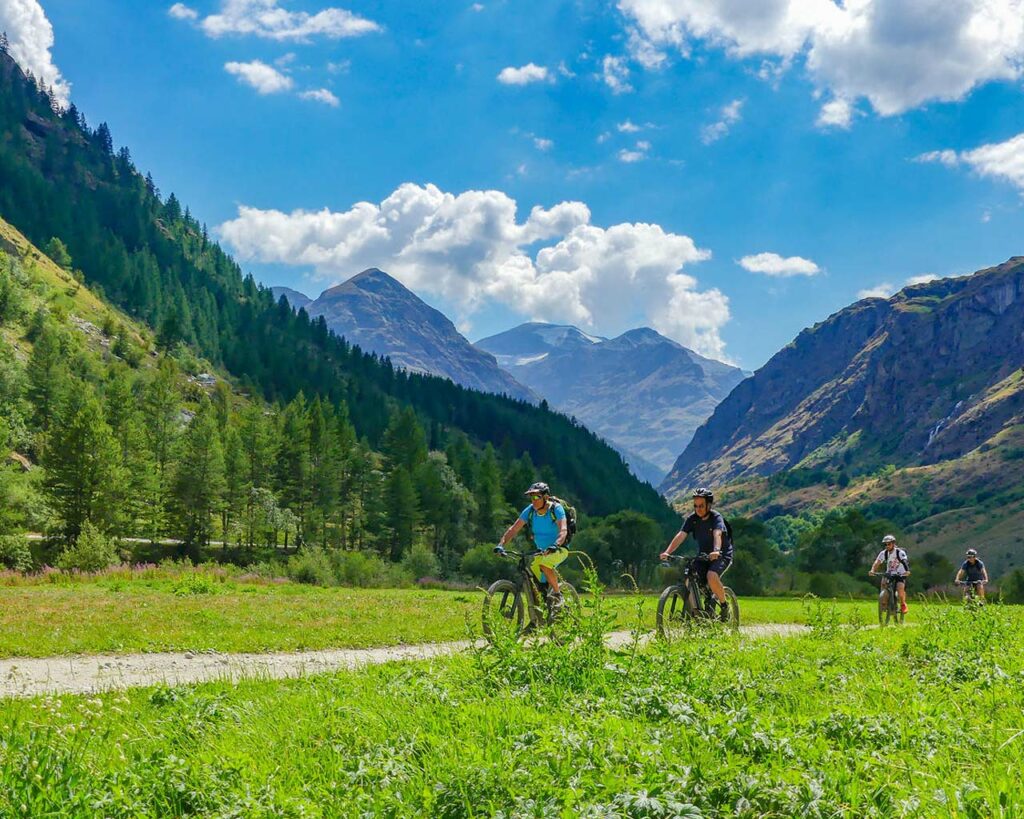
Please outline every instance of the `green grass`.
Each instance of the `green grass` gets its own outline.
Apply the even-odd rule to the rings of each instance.
[[[186,650],[212,650],[232,652],[353,648],[466,639],[470,626],[479,631],[483,593],[479,591],[326,588],[290,583],[242,582],[201,572],[173,574],[156,569],[134,574],[119,572],[109,577],[70,583],[0,587],[0,657],[35,657],[74,653],[120,653]],[[741,599],[741,617],[743,624],[805,622],[804,604],[800,599]],[[611,596],[608,606],[617,617],[613,627],[626,628],[633,622],[638,595]],[[653,629],[656,598],[645,596],[644,627]],[[844,603],[866,620],[873,615],[871,602]]]
[[[851,630],[836,625],[843,613],[822,608],[811,636],[743,642],[717,630],[674,647],[615,653],[600,648],[603,617],[583,626],[576,642],[504,646],[435,663],[407,663],[283,682],[263,681],[138,690],[95,697],[10,701],[0,706],[0,816],[217,817],[421,816],[444,817],[1015,817],[1024,809],[1020,756],[1024,739],[1024,622],[1021,611],[994,606],[979,611],[931,607],[917,629]]]

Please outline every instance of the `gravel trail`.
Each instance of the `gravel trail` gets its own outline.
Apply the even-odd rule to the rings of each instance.
[[[161,684],[172,685],[220,680],[271,679],[297,677],[391,662],[445,657],[471,648],[470,640],[362,649],[334,649],[298,652],[249,653],[179,652],[114,655],[72,655],[42,658],[14,658],[0,661],[0,698],[29,697],[50,694],[79,694]],[[741,627],[744,637],[757,638],[807,633],[807,627],[794,624],[764,624]],[[631,642],[631,632],[621,631],[607,634],[609,647],[620,648]]]

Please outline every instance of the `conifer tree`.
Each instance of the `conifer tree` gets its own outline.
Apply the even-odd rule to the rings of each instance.
[[[399,561],[412,546],[415,539],[415,533],[419,518],[418,500],[412,478],[408,470],[403,466],[399,465],[392,470],[387,479],[385,494],[385,505],[386,524],[389,534],[390,557],[394,561]]]
[[[116,501],[123,479],[120,463],[120,453],[115,437],[104,419],[102,408],[91,386],[77,379],[71,382],[67,395],[60,409],[60,423],[55,426],[52,446],[48,447],[43,464],[46,470],[45,487],[60,522],[60,536],[67,544],[76,541],[84,525],[89,521],[101,531],[109,531],[116,512]]]
[[[512,521],[504,521],[506,510],[504,502],[499,466],[494,448],[488,444],[480,464],[476,489],[474,494],[478,505],[476,534],[478,539],[485,542],[495,541],[500,534],[499,530]]]
[[[213,408],[208,400],[203,400],[184,435],[174,483],[174,499],[179,532],[183,542],[183,554],[197,562],[201,553],[201,547],[208,545],[211,535],[214,515],[219,512],[226,485],[223,450]]]
[[[147,516],[147,534],[154,539],[165,533],[165,520],[173,477],[172,464],[175,446],[180,434],[180,397],[178,387],[178,370],[173,360],[163,356],[160,361],[155,375],[143,391],[142,410],[145,434],[155,473]]]

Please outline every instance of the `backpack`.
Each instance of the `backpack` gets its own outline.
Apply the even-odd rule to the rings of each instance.
[[[566,527],[566,538],[561,546],[568,546],[577,531],[577,514],[575,508],[563,500],[554,496],[550,496],[550,506],[549,513],[554,521],[556,520],[555,515],[555,505],[560,505],[563,509],[565,513]],[[536,512],[532,507],[529,514],[528,531],[528,537],[532,543],[534,539],[532,529],[532,522]]]

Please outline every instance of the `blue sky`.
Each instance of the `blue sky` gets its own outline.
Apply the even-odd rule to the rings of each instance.
[[[314,294],[372,264],[394,273],[476,339],[532,318],[574,323],[606,336],[646,323],[699,350],[755,369],[802,329],[870,292],[890,292],[915,277],[964,274],[1024,252],[1024,138],[1019,66],[1024,58],[1023,0],[849,0],[841,7],[828,0],[623,0],[619,2],[332,2],[328,0],[198,0],[182,5],[100,0],[0,0],[0,23],[20,39],[22,60],[69,83],[71,97],[93,125],[105,121],[165,194],[174,191],[261,280]]]

